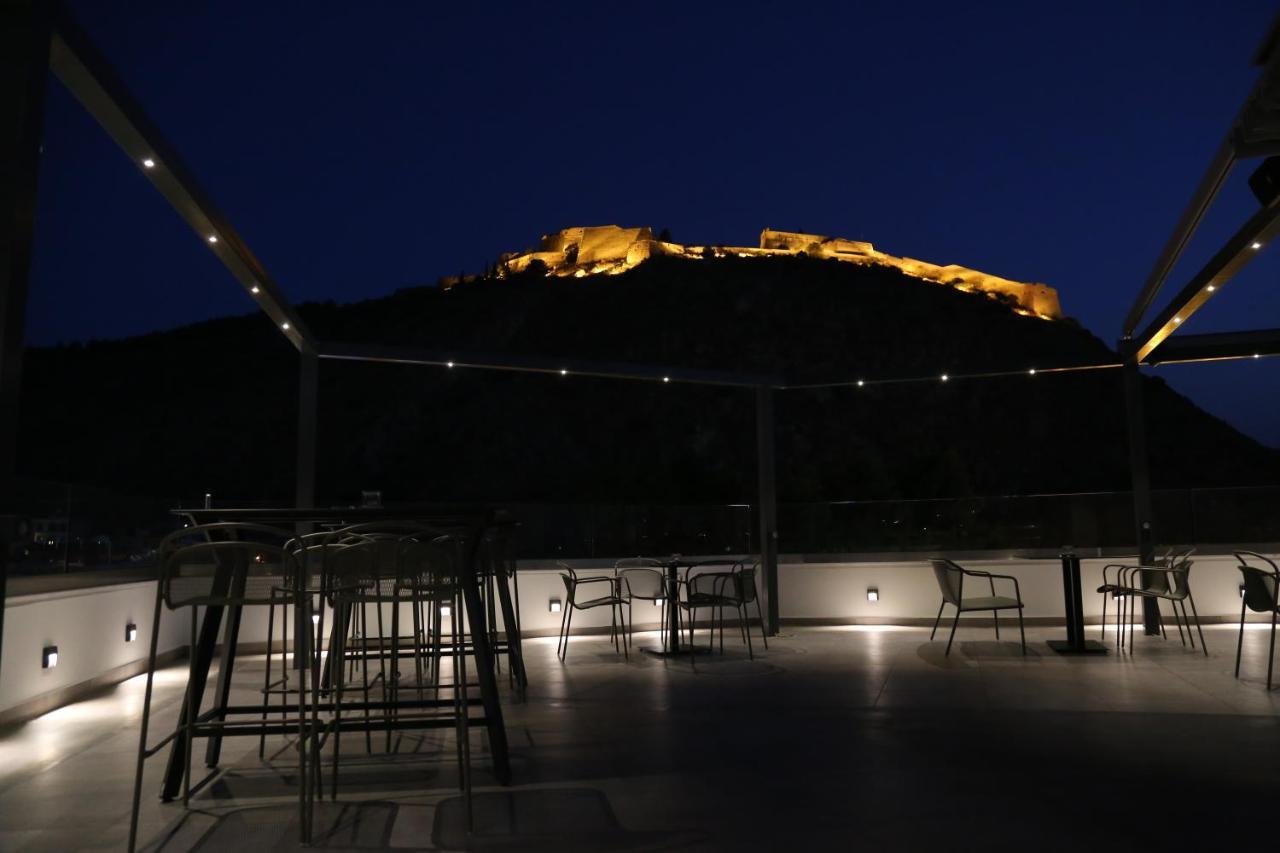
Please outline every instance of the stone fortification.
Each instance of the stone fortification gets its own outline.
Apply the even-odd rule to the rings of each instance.
[[[953,264],[938,265],[912,258],[894,256],[876,250],[870,243],[803,233],[764,229],[756,247],[708,246],[689,246],[658,239],[648,227],[624,228],[610,225],[569,228],[543,237],[537,250],[502,255],[498,270],[499,277],[541,268],[550,276],[578,276],[621,273],[656,255],[698,259],[721,257],[755,257],[799,254],[850,263],[893,267],[915,278],[1009,301],[1016,312],[1048,319],[1060,319],[1062,315],[1056,290],[1043,284],[1018,282]]]

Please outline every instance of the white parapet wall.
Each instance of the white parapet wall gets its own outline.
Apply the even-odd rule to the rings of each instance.
[[[147,657],[152,631],[156,584],[152,581],[138,582],[8,597],[5,610],[2,661],[0,665],[0,721],[42,713],[75,698],[82,688],[126,678],[142,670]],[[190,627],[185,619],[166,611],[161,621],[159,650],[162,654],[185,648]],[[42,650],[50,645],[58,648],[57,666],[42,668]],[[126,625],[137,625],[137,638],[126,643]]]
[[[77,698],[87,689],[142,672],[149,645],[155,590],[154,581],[10,597],[5,613],[3,659],[0,665],[0,722],[31,716]],[[863,560],[784,556],[778,569],[781,619],[799,623],[928,624],[936,616],[941,598],[927,559]],[[1017,577],[1027,617],[1041,623],[1062,620],[1064,612],[1061,563],[1057,559],[960,560],[965,567]],[[1192,586],[1199,615],[1204,622],[1236,621],[1240,614],[1239,574],[1232,556],[1197,556],[1192,572]],[[528,636],[556,635],[564,612],[552,612],[551,601],[566,602],[560,571],[532,561],[520,567],[518,590],[522,631]],[[1082,561],[1082,601],[1086,619],[1095,623],[1102,614],[1103,597],[1094,591],[1102,583],[1102,568],[1112,560],[1090,558]],[[162,654],[183,651],[189,640],[188,614],[163,611],[159,649]],[[239,639],[248,649],[259,653],[267,638],[266,608],[246,608]],[[575,634],[608,630],[611,618],[609,606],[573,613],[572,628]],[[661,610],[649,602],[636,602],[633,612],[636,629],[655,629]],[[584,560],[573,563],[581,576],[611,574],[610,562]],[[41,668],[41,650],[50,644],[59,647],[59,662],[54,669]],[[411,609],[402,606],[398,633],[408,637],[414,630]],[[990,595],[986,582],[971,578],[964,595]],[[584,598],[605,594],[607,586],[584,587]],[[125,625],[137,625],[137,640],[125,643]],[[384,633],[390,634],[391,608],[383,607]],[[996,594],[1009,595],[1007,581],[997,581]],[[964,618],[990,619],[990,612],[978,612]],[[869,588],[877,589],[877,601],[867,600]],[[376,619],[371,609],[369,619],[371,630]]]

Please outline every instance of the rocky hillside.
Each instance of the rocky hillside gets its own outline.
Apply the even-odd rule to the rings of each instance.
[[[351,305],[303,305],[302,315],[319,339],[720,369],[776,375],[794,383],[971,373],[1113,362],[1116,354],[1074,323],[1019,315],[998,300],[920,281],[894,269],[798,257],[709,259],[701,264],[659,257],[620,275],[552,278],[530,273],[442,288],[422,287]],[[326,362],[321,366],[320,499],[353,501],[361,489],[381,489],[386,499],[699,502],[747,500],[754,492],[754,402],[750,391],[468,370]],[[291,495],[294,459],[296,357],[263,316],[249,315],[126,340],[30,351],[22,418],[23,474],[105,484],[138,493],[190,498],[206,492],[245,499],[284,500]],[[777,396],[780,497],[792,501],[1125,489],[1129,483],[1119,370],[1085,373],[783,392]],[[1153,480],[1162,487],[1280,484],[1280,453],[1257,444],[1154,379],[1146,381]]]

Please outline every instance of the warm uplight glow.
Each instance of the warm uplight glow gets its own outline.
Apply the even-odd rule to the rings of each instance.
[[[1008,302],[1015,313],[1047,319],[1059,319],[1062,315],[1056,290],[1043,284],[1013,281],[954,264],[939,265],[907,257],[898,257],[876,250],[871,243],[813,234],[763,229],[757,247],[731,247],[686,245],[657,239],[650,227],[623,228],[615,225],[572,227],[544,236],[536,249],[501,255],[497,276],[503,277],[524,272],[536,262],[545,268],[546,276],[618,275],[658,255],[693,260],[734,256],[741,258],[782,257],[801,255],[868,266],[892,267],[911,277]],[[472,279],[466,275],[444,281],[447,288]]]
[[[150,169],[154,168],[156,162],[151,158],[145,158],[142,162],[145,168]]]
[[[216,235],[208,235],[207,241],[211,244],[215,244],[219,241]]]

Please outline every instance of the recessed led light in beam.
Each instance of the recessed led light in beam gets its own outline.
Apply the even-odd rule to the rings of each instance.
[[[260,287],[254,284],[250,289],[251,294],[256,295],[260,294]]]
[[[445,365],[449,368],[453,368],[456,364],[452,361],[448,361]]]
[[[155,167],[155,161],[151,158],[144,158],[142,161],[143,166],[147,169],[151,169]]]
[[[941,377],[941,382],[945,382],[949,381],[949,375],[947,374],[942,374]]]
[[[865,383],[864,380],[857,380],[857,384],[856,382],[857,387],[864,387]]]
[[[1264,244],[1256,241],[1251,244],[1250,248],[1254,250],[1260,250]]]
[[[559,372],[561,376],[567,376],[569,372],[565,369],[561,369]]]
[[[283,322],[281,325],[282,330],[286,331],[290,329],[290,324],[287,322]]]
[[[218,239],[216,235],[209,235],[207,238],[207,242],[212,245],[217,243]]]
[[[1028,371],[1029,375],[1033,376],[1037,373],[1036,369],[1033,368]]]

